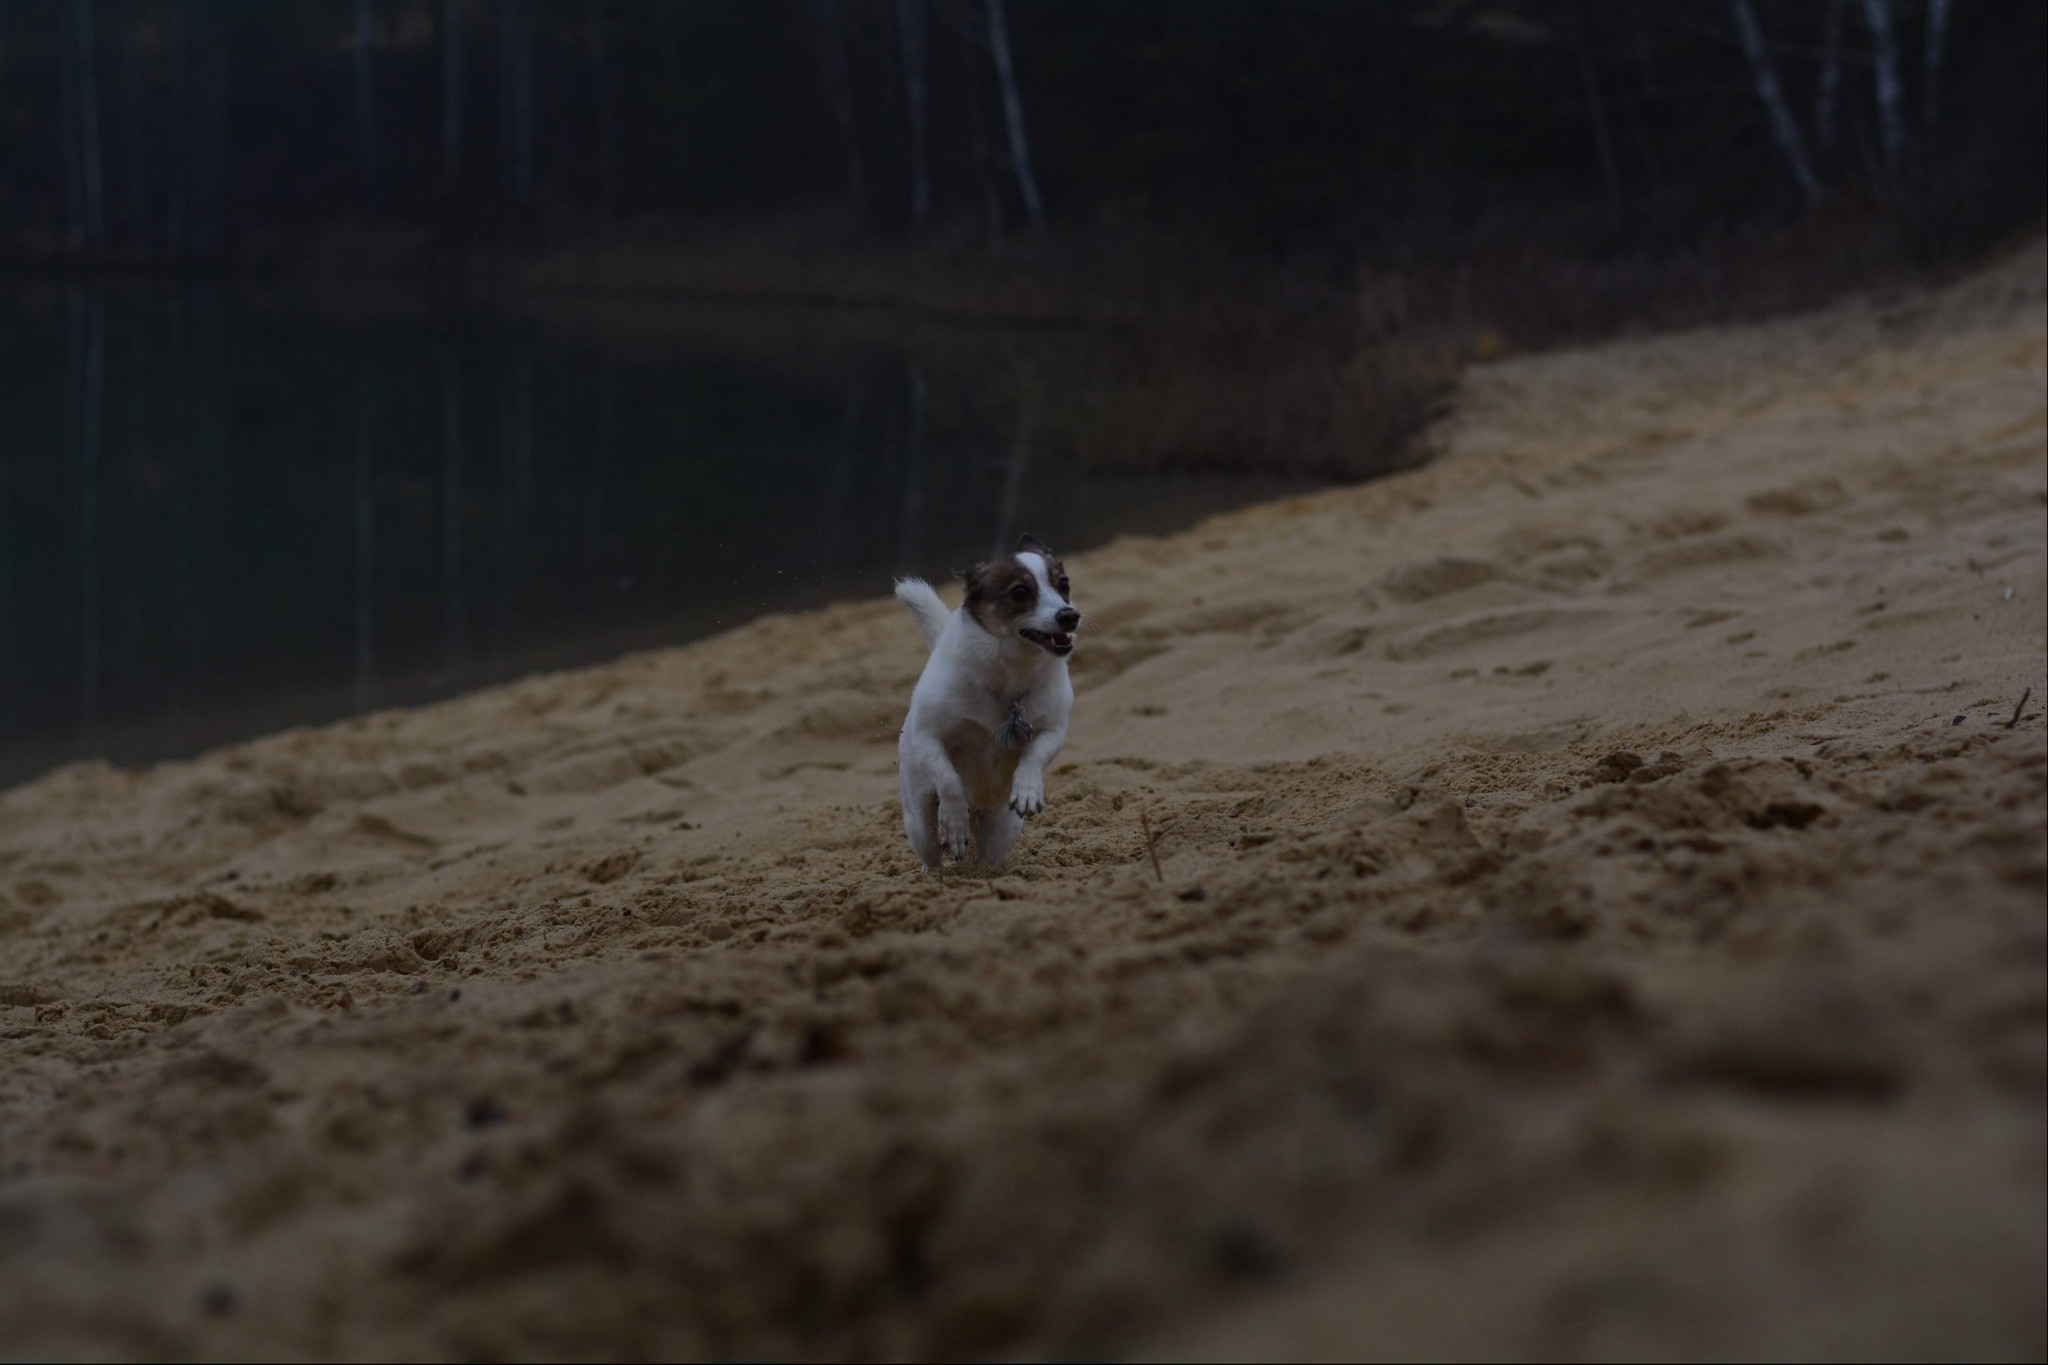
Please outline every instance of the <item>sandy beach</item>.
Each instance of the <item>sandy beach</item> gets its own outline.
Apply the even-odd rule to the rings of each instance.
[[[1475,369],[1418,470],[1068,557],[1086,626],[1074,659],[1076,717],[1041,815],[1005,868],[921,876],[900,830],[893,741],[923,656],[912,621],[885,597],[758,621],[716,639],[136,770],[77,764],[0,795],[0,1354],[21,1358],[1204,1357],[2039,1358],[2048,1350],[2048,740],[2048,306],[2040,241],[1949,287],[1856,298],[1814,315],[1506,360]]]

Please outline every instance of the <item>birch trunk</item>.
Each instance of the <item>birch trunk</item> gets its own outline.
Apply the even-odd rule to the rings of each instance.
[[[1841,47],[1847,0],[1830,0],[1824,31],[1822,54],[1815,99],[1814,122],[1817,143],[1823,151],[1832,150],[1836,141],[1836,115],[1841,63]]]
[[[360,381],[354,486],[355,536],[355,659],[352,702],[357,713],[369,709],[373,696],[375,676],[375,458],[379,394],[374,367],[366,365]]]
[[[533,87],[534,38],[531,0],[521,0],[518,39],[516,158],[516,189],[519,203],[523,209],[531,209],[534,180],[534,110]]]
[[[136,38],[132,32],[122,44],[125,176],[128,218],[137,244],[146,248],[151,237],[148,207],[147,167],[142,109],[140,59]]]
[[[1750,0],[1730,0],[1741,41],[1750,65],[1760,98],[1770,118],[1777,141],[1794,175],[1810,202],[1820,199],[1819,185],[1811,168],[1798,127],[1792,118],[1774,69],[1764,48],[1762,37]]]
[[[1641,78],[1642,94],[1647,99],[1658,98],[1659,90],[1649,39],[1647,26],[1643,17],[1644,7],[1635,4],[1631,9],[1634,25],[1635,46]]]
[[[512,645],[516,621],[516,593],[521,562],[519,551],[523,539],[529,499],[533,445],[533,358],[530,343],[522,338],[516,348],[512,387],[506,396],[507,408],[501,438],[506,468],[503,476],[498,555],[498,591],[491,649],[494,662],[501,662]]]
[[[449,194],[455,193],[460,180],[461,82],[461,45],[459,0],[441,0],[440,13],[442,73],[440,138],[444,187]]]
[[[77,79],[86,240],[88,246],[96,248],[104,242],[105,229],[104,204],[104,181],[91,0],[72,0],[77,50]]]
[[[1928,12],[1924,59],[1925,63],[1923,96],[1924,106],[1923,121],[1930,134],[1938,129],[1940,118],[1941,67],[1951,5],[1948,0],[1931,0]]]
[[[926,79],[927,17],[923,0],[897,0],[898,26],[909,121],[911,162],[911,220],[914,229],[921,232],[928,224],[930,211],[930,189],[926,119]]]
[[[615,217],[617,198],[617,160],[607,35],[607,17],[603,0],[592,0],[588,23],[588,46],[593,92],[593,115],[596,126],[598,195],[600,218],[608,226]]]
[[[355,11],[354,72],[355,103],[362,206],[365,213],[375,213],[378,173],[373,100],[373,51],[374,25],[373,0],[356,0]]]
[[[448,674],[458,686],[464,678],[467,653],[467,629],[464,602],[462,562],[463,496],[462,477],[463,439],[461,412],[459,354],[452,343],[442,365],[441,382],[442,429],[442,486],[444,601],[444,625]]]
[[[916,573],[921,552],[925,503],[924,476],[926,443],[927,386],[922,370],[915,360],[905,360],[907,399],[905,449],[906,463],[896,562],[898,573]]]
[[[998,504],[996,537],[990,553],[992,558],[999,558],[1012,551],[1025,474],[1034,441],[1037,415],[1034,384],[1022,395],[1016,426],[1013,433]]]
[[[845,41],[836,0],[817,0],[821,60],[827,92],[832,109],[846,167],[847,187],[857,212],[865,209],[865,169],[859,149],[850,73],[845,51]]]
[[[500,29],[500,120],[504,165],[514,203],[522,211],[530,207],[532,184],[532,27],[528,0],[503,0]]]
[[[68,8],[60,14],[56,38],[60,107],[60,136],[67,211],[66,228],[68,249],[75,254],[82,250],[86,241],[86,223],[77,50]]]
[[[957,33],[962,79],[962,97],[966,105],[971,154],[982,195],[990,237],[999,238],[1005,229],[1001,195],[986,131],[983,109],[985,96],[975,47],[966,29],[962,28]]]
[[[79,609],[80,641],[80,720],[86,724],[96,718],[99,677],[99,622],[98,528],[104,345],[104,298],[95,292],[84,305],[83,368],[83,405],[79,415],[80,506],[79,521],[81,575]]]
[[[1619,178],[1612,147],[1606,108],[1598,83],[1597,74],[1585,36],[1579,7],[1575,0],[1570,7],[1570,23],[1572,42],[1591,121],[1610,212],[1619,212],[1621,194]]]
[[[1027,214],[1035,231],[1043,233],[1046,225],[1043,207],[1031,164],[1021,101],[1018,94],[1009,44],[1008,29],[1003,0],[986,0],[991,49],[998,75],[1006,119],[1013,166]]]
[[[171,64],[172,70],[171,111],[172,152],[169,158],[169,190],[166,210],[165,237],[167,252],[174,259],[183,258],[188,245],[190,194],[191,95],[190,78],[191,14],[189,0],[173,0]]]
[[[187,0],[188,140],[186,152],[188,171],[188,242],[192,256],[208,263],[219,255],[224,227],[225,78],[224,39],[220,0]]]
[[[1882,141],[1888,163],[1895,163],[1903,144],[1902,96],[1896,43],[1892,23],[1891,0],[1864,0],[1864,14],[1873,38],[1874,72]]]

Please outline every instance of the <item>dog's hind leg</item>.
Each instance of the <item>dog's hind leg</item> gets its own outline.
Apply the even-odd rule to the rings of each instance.
[[[916,762],[914,753],[906,749],[900,760],[900,795],[904,824],[910,845],[926,871],[936,870],[942,857],[935,819],[937,800],[936,793]]]
[[[992,867],[1000,864],[1012,848],[1023,828],[1023,818],[1006,807],[999,807],[978,812],[977,844],[980,861]]]
[[[905,828],[911,847],[927,872],[937,870],[943,856],[936,822],[937,798],[930,790],[906,796],[903,806]]]
[[[939,867],[942,853],[964,858],[970,844],[971,830],[965,795],[958,775],[941,746],[928,741],[905,743],[900,755],[902,797],[906,830],[913,848],[928,871]]]

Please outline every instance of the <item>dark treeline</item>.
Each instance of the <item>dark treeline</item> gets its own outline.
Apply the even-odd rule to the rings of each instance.
[[[1550,228],[1632,249],[1840,199],[1887,206],[1930,249],[1972,244],[2040,212],[2044,139],[2042,72],[2048,8],[2032,0],[1184,0],[1169,4],[1022,0],[9,0],[0,7],[0,248],[18,261],[160,266],[287,259],[346,230],[406,235],[421,261],[493,247],[560,246],[715,225],[798,224],[804,244],[946,242],[1166,228],[1266,252],[1405,253]]]

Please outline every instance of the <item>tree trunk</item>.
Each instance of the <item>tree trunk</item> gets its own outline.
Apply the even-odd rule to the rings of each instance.
[[[1903,143],[1902,95],[1890,0],[1864,0],[1864,14],[1872,35],[1876,94],[1879,111],[1882,142],[1888,164],[1896,162]]]
[[[452,684],[462,683],[467,652],[467,630],[462,573],[463,496],[461,471],[463,448],[461,416],[459,353],[452,342],[443,363],[441,380],[443,464],[442,494],[443,516],[444,622],[448,674]]]
[[[533,359],[530,343],[522,338],[516,345],[511,391],[506,395],[508,409],[501,436],[505,461],[499,533],[499,576],[492,645],[494,659],[501,662],[512,645],[516,622],[516,592],[521,566],[520,554],[529,499],[533,442]]]
[[[1836,140],[1836,115],[1841,63],[1841,45],[1847,0],[1830,0],[1825,25],[1820,70],[1818,76],[1815,100],[1814,123],[1817,143],[1823,151],[1833,150]]]
[[[1750,0],[1730,0],[1738,30],[1760,98],[1767,110],[1780,148],[1810,203],[1820,199],[1820,187],[1811,168],[1799,130],[1792,118],[1774,69],[1764,48],[1762,37]]]
[[[898,25],[910,134],[911,186],[911,220],[914,231],[922,232],[928,224],[930,212],[930,188],[926,120],[926,81],[927,15],[924,0],[897,0]]]
[[[189,0],[173,0],[171,63],[172,70],[171,111],[172,150],[167,158],[169,183],[166,209],[165,238],[167,253],[173,260],[183,259],[189,242],[190,168],[189,164],[191,99],[190,76],[191,17]]]
[[[443,190],[450,198],[459,192],[461,113],[462,103],[461,74],[462,68],[459,0],[440,0],[440,24],[442,75],[440,140],[441,144]]]
[[[373,696],[375,673],[375,457],[379,395],[374,365],[367,362],[360,381],[354,484],[355,540],[355,655],[353,702],[356,712],[368,710]]]
[[[907,410],[904,450],[906,462],[897,551],[897,573],[911,573],[916,571],[922,550],[925,500],[924,475],[926,448],[927,385],[922,370],[915,360],[905,360]]]
[[[1013,433],[997,510],[997,530],[991,552],[992,557],[999,558],[1011,552],[1026,471],[1035,437],[1037,417],[1036,384],[1026,385],[1020,398],[1017,423]]]
[[[498,104],[499,172],[508,186],[511,180],[514,155],[516,114],[515,101],[515,74],[516,65],[518,0],[500,0],[498,34]]]
[[[838,567],[845,527],[856,518],[851,515],[853,471],[857,458],[867,387],[865,377],[857,370],[850,380],[840,434],[829,471],[819,483],[821,516],[816,537],[817,551],[816,564],[827,570]]]
[[[1002,201],[992,153],[987,136],[983,111],[984,93],[976,50],[967,30],[963,27],[957,31],[957,50],[960,56],[962,80],[962,97],[967,107],[967,120],[971,153],[984,204],[984,210],[991,238],[1001,238],[1005,228]]]
[[[532,101],[532,16],[528,0],[504,0],[501,22],[501,129],[507,174],[514,204],[523,213],[531,207],[533,176],[532,143],[533,116]]]
[[[66,228],[68,250],[75,254],[83,250],[87,239],[86,229],[85,180],[83,171],[78,56],[68,1],[65,10],[59,14],[56,38],[60,107],[60,135],[67,211]]]
[[[80,122],[88,246],[97,248],[103,245],[105,237],[104,179],[92,7],[92,0],[74,0],[73,7],[77,31]]]
[[[10,555],[0,553],[0,659],[16,660],[22,658],[16,625],[15,582]],[[16,543],[12,515],[14,495],[11,491],[7,459],[0,457],[0,544],[12,545]],[[0,712],[18,714],[14,683],[16,669],[0,670]]]
[[[1610,213],[1619,213],[1621,190],[1611,139],[1606,108],[1598,83],[1597,74],[1587,42],[1577,0],[1573,0],[1569,15],[1572,42],[1592,125]]]
[[[16,637],[12,555],[0,552],[0,659],[14,660],[22,657]],[[12,546],[17,543],[12,520],[13,494],[10,489],[9,468],[4,451],[0,451],[0,545]],[[15,669],[0,669],[0,713],[20,714],[13,710],[12,682]]]
[[[593,115],[596,127],[596,154],[599,210],[602,222],[608,225],[615,219],[618,189],[616,139],[607,43],[608,20],[603,0],[592,0],[587,30],[591,80],[593,89]]]
[[[999,80],[1008,131],[1013,166],[1027,214],[1035,231],[1043,233],[1046,225],[1043,207],[1031,165],[1021,102],[1018,94],[1009,44],[1007,22],[1002,0],[986,0],[991,49]]]
[[[89,723],[96,718],[99,680],[99,619],[98,528],[104,341],[104,300],[95,292],[85,304],[82,364],[83,402],[79,414],[79,463],[81,480],[79,514],[80,560],[81,569],[79,610],[80,640],[80,722]]]
[[[373,97],[373,51],[374,29],[373,0],[355,0],[354,80],[355,104],[362,209],[366,215],[374,214],[376,207],[378,172]]]
[[[518,199],[522,209],[531,210],[534,190],[534,27],[531,0],[521,0],[521,21],[519,26],[518,107],[516,182]]]
[[[827,92],[832,108],[846,167],[847,187],[857,213],[865,212],[866,202],[864,166],[859,147],[851,80],[845,49],[845,41],[836,0],[817,0],[821,59]]]
[[[151,230],[148,203],[148,179],[141,90],[140,58],[136,39],[132,31],[122,46],[125,165],[129,222],[135,243],[146,250],[150,244]]]
[[[1645,99],[1657,99],[1659,92],[1659,86],[1653,61],[1647,25],[1644,19],[1645,8],[1640,5],[1631,5],[1630,10],[1633,19],[1636,51],[1641,76],[1642,94]]]
[[[1938,130],[1940,119],[1941,68],[1951,5],[1948,0],[1931,0],[1927,21],[1923,98],[1924,104],[1923,123],[1930,133]]]
[[[186,158],[188,171],[187,240],[192,258],[206,262],[216,261],[222,245],[225,178],[225,78],[224,35],[219,0],[186,0],[187,34],[186,48],[189,116]]]

